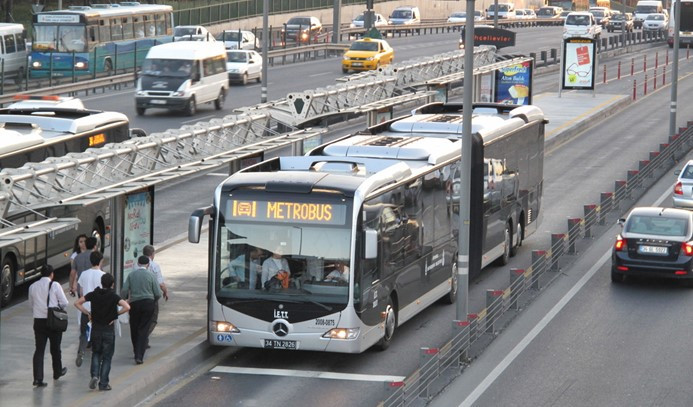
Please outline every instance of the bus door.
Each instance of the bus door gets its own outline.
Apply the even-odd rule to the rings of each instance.
[[[46,258],[46,246],[48,235],[41,235],[41,236],[27,239],[23,243],[23,250],[22,252],[20,243],[19,253],[23,258],[20,260],[24,265],[25,278],[28,278],[40,272],[41,267],[44,265]],[[13,222],[18,223],[27,223],[34,222],[38,219],[36,214],[28,214]]]
[[[505,223],[502,217],[501,205],[502,193],[502,177],[498,176],[496,171],[500,164],[496,159],[484,159],[484,165],[485,169],[484,176],[484,225],[483,230],[485,234],[483,237],[483,250],[484,260],[490,255],[495,257],[496,253],[491,252],[503,243],[504,235],[504,229]]]

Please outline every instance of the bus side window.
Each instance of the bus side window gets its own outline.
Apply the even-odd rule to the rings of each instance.
[[[122,27],[118,19],[117,18],[113,18],[112,20],[111,18],[111,38],[113,41],[122,40],[123,36]]]
[[[109,42],[111,38],[110,33],[110,26],[108,20],[102,20],[99,20],[99,36],[100,42]]]
[[[6,54],[5,53],[4,38],[1,34],[0,36],[0,55]]]
[[[135,37],[138,38],[144,38],[145,34],[144,23],[141,19],[143,18],[138,16],[137,16],[135,17],[134,18],[134,23]]]
[[[88,32],[90,45],[94,45],[93,44],[98,42],[97,37],[97,35],[98,31],[96,26],[92,25],[88,27]]]
[[[153,16],[147,15],[144,16],[145,26],[145,35],[149,37],[155,36],[156,32],[155,25],[153,20]]]
[[[171,14],[166,14],[165,17],[166,34],[168,35],[172,35],[172,25],[171,18],[172,18]]]
[[[123,26],[123,38],[126,39],[130,39],[134,38],[132,17],[125,17],[121,19]]]
[[[154,14],[154,21],[156,29],[156,35],[165,35],[166,33],[166,21],[164,16],[160,14],[156,14],[155,16]]]

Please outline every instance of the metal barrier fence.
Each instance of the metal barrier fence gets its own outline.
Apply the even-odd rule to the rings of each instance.
[[[549,249],[532,251],[530,265],[525,269],[509,268],[509,285],[504,289],[490,289],[486,291],[486,307],[475,314],[469,314],[466,321],[452,321],[456,334],[440,348],[421,347],[419,368],[401,382],[386,382],[385,387],[390,395],[378,405],[385,407],[423,405],[465,369],[472,357],[471,352],[480,351],[479,347],[486,345],[504,329],[523,307],[535,297],[559,275],[563,259],[568,255],[577,255],[580,249],[589,245],[592,239],[609,228],[608,214],[616,214],[618,218],[653,184],[693,148],[693,122],[688,122],[686,128],[680,128],[679,133],[669,138],[668,143],[659,143],[658,150],[650,152],[648,159],[639,161],[637,169],[628,170],[625,179],[615,180],[613,192],[601,192],[599,202],[583,205],[584,216],[567,218],[567,229],[561,233],[552,233]]]

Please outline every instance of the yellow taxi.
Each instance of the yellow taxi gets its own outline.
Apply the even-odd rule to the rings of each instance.
[[[364,70],[373,70],[385,65],[392,63],[394,56],[394,50],[384,39],[364,38],[354,42],[344,55],[342,62],[342,72],[347,73],[351,70],[359,71]]]

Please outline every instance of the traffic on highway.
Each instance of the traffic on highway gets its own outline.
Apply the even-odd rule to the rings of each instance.
[[[133,388],[108,400],[87,387],[89,373],[69,362],[77,350],[74,320],[63,337],[63,362],[71,371],[55,385],[32,390],[26,355],[34,350],[28,321],[27,289],[44,263],[65,266],[77,234],[94,235],[113,266],[122,267],[115,254],[125,246],[115,223],[120,209],[106,194],[98,206],[80,206],[79,198],[59,215],[60,204],[32,208],[26,220],[2,216],[21,228],[57,218],[81,218],[81,225],[37,229],[41,235],[2,247],[2,302],[0,356],[3,365],[26,365],[27,372],[4,372],[0,391],[14,403],[102,404],[213,405],[231,398],[236,405],[322,405],[526,405],[559,403],[565,405],[687,404],[686,379],[671,372],[670,364],[691,364],[684,347],[689,333],[679,317],[693,304],[688,282],[693,278],[693,229],[690,142],[672,153],[664,149],[675,142],[668,133],[674,57],[661,28],[659,40],[607,47],[595,55],[594,92],[559,90],[561,64],[532,65],[531,90],[518,105],[475,104],[473,124],[480,148],[471,196],[476,249],[470,252],[479,268],[470,281],[468,319],[454,325],[457,294],[457,249],[460,189],[461,88],[450,84],[442,104],[395,103],[376,127],[367,128],[363,112],[331,121],[306,120],[311,137],[250,153],[219,166],[178,175],[152,185],[151,221],[146,244],[154,244],[172,299],[161,303],[161,315],[143,366],[133,365],[128,340],[118,337],[111,376],[114,389]],[[37,163],[67,154],[78,164],[106,142],[119,142],[116,149],[197,132],[250,115],[269,115],[255,142],[284,135],[296,125],[272,114],[291,95],[317,95],[360,82],[344,80],[356,75],[390,75],[398,69],[458,51],[459,31],[445,31],[409,36],[391,34],[353,36],[344,41],[344,55],[267,66],[267,78],[262,75],[262,41],[252,31],[190,25],[185,32],[169,20],[166,10],[152,9],[150,19],[123,18],[119,38],[109,31],[109,44],[127,38],[168,37],[132,51],[132,69],[139,65],[137,82],[69,98],[25,98],[2,113],[5,133],[32,135],[38,144],[52,132],[89,141],[56,151],[40,146],[43,156],[24,160]],[[49,11],[35,16],[36,31],[44,34],[27,52],[42,47],[47,59],[32,58],[28,70],[44,71],[64,47],[76,63],[108,73],[100,49],[82,59],[80,40],[107,42],[97,23]],[[577,8],[562,25],[505,27],[517,33],[515,45],[492,52],[497,61],[553,48],[562,60],[563,38],[617,39],[622,31],[609,22],[602,31],[591,12]],[[393,7],[384,2],[370,16],[361,6],[342,10],[342,21],[382,26],[427,24],[427,7]],[[286,25],[281,40],[307,46],[330,34],[325,13],[305,11]],[[683,47],[678,54],[676,137],[686,132],[693,110],[685,98],[693,91],[691,55]],[[489,328],[490,294],[511,292],[508,277],[518,270],[528,276],[527,293]],[[422,368],[446,351],[464,324],[469,324],[469,344],[454,368],[441,362],[436,376]],[[538,254],[550,260],[553,239],[560,234],[575,248],[559,254],[546,276],[532,280]],[[669,157],[646,182],[636,183],[630,178],[658,156]],[[59,32],[65,24],[84,24],[85,39],[71,33],[51,45],[48,30]],[[185,148],[149,159],[163,161],[184,159],[199,142],[185,142]],[[587,232],[588,210],[594,203],[604,222]],[[565,218],[582,220],[577,242],[568,237]],[[417,92],[436,90],[418,83],[394,84],[393,95],[419,85]],[[3,207],[27,215],[19,194]],[[23,163],[3,165],[0,178],[7,181]],[[215,162],[207,159],[174,162],[178,169]],[[262,111],[261,86],[276,106]],[[31,391],[59,391],[63,393],[37,400]],[[80,175],[80,195],[93,199],[83,188],[93,181]],[[484,78],[476,91],[497,96]],[[129,3],[99,13],[119,13],[138,4]],[[52,195],[37,186],[32,203]],[[104,125],[95,125],[98,115],[113,114]],[[612,21],[631,21],[631,16],[610,14]],[[142,253],[132,240],[127,250]],[[91,129],[77,126],[89,117]],[[62,267],[63,284],[69,267]]]

